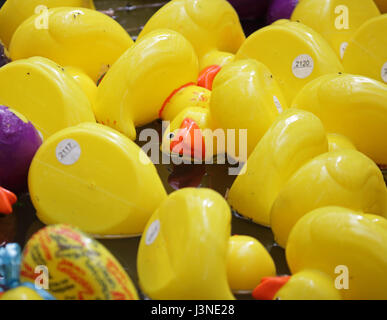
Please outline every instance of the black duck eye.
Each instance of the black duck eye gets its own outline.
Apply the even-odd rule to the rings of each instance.
[[[171,133],[168,134],[168,139],[173,139],[175,135],[172,131]]]

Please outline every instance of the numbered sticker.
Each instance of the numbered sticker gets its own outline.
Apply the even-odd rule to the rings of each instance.
[[[58,144],[56,150],[56,156],[59,162],[65,165],[72,165],[78,161],[80,157],[81,153],[81,149],[79,145],[75,140],[71,139],[65,139]]]
[[[306,54],[304,54],[299,56],[293,61],[292,68],[292,70],[295,77],[302,79],[306,78],[312,74],[314,67],[314,63],[313,59],[310,55]]]
[[[281,112],[282,114],[283,108],[282,110],[282,106],[279,100],[276,96],[273,96],[274,103],[280,114]]]
[[[387,61],[383,66],[381,72],[381,76],[384,82],[387,83]]]
[[[151,245],[156,239],[159,233],[160,229],[160,222],[159,220],[155,220],[150,226],[147,231],[145,241],[146,245]]]
[[[343,58],[348,45],[348,42],[343,42],[340,47],[340,56],[342,60]]]

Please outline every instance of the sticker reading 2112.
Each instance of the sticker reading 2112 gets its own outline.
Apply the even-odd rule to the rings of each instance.
[[[302,54],[295,58],[292,65],[292,71],[295,77],[302,79],[306,78],[312,74],[314,67],[314,63],[313,59],[310,55],[306,54]]]
[[[71,165],[75,163],[79,160],[81,154],[81,150],[80,146],[77,141],[76,141],[72,139],[67,139],[63,140],[57,145],[56,150],[56,156],[59,162],[65,165]]]

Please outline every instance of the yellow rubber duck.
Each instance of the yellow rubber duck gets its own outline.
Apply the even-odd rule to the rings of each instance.
[[[139,36],[139,40],[156,29],[169,29],[174,30],[182,34],[193,46],[199,58],[201,69],[214,64],[223,64],[232,59],[234,55],[245,40],[245,36],[237,14],[231,5],[225,0],[173,0],[165,5],[149,19]]]
[[[387,83],[387,40],[385,35],[385,31],[387,28],[387,14],[384,14],[367,21],[357,30],[350,40],[344,54],[343,63],[345,72],[369,77],[382,82]]]
[[[266,65],[271,71],[278,83],[289,105],[295,96],[302,88],[305,84],[318,77],[325,74],[343,72],[343,67],[338,57],[328,43],[322,36],[312,29],[298,22],[289,22],[284,21],[263,28],[250,35],[238,51],[235,58],[237,60],[250,58],[255,59]]]
[[[335,151],[339,150],[348,149],[357,150],[355,146],[353,144],[347,137],[340,134],[330,133],[328,133],[327,136],[328,141],[329,151]]]
[[[0,11],[0,37],[8,47],[13,34],[21,23],[34,14],[43,13],[43,11],[39,10],[39,6],[44,6],[48,8],[68,6],[71,7],[81,7],[95,9],[93,0],[30,0],[26,1],[22,0],[7,0],[1,8]]]
[[[153,164],[140,147],[123,135],[109,127],[94,123],[82,123],[82,124],[62,130],[53,135],[42,144],[31,163],[28,180],[30,196],[38,217],[45,224],[65,223],[78,227],[83,231],[98,237],[121,237],[136,236],[142,233],[147,222],[154,211],[166,197],[166,192]]]
[[[276,268],[273,260],[266,248],[257,240],[249,236],[235,235],[229,238],[229,246],[227,258],[227,275],[230,288],[236,293],[243,293],[252,291],[260,282],[263,277],[276,276]]]
[[[20,281],[34,283],[39,273],[35,273],[35,268],[42,265],[47,267],[49,274],[49,286],[48,290],[56,299],[63,300],[138,300],[138,294],[130,278],[120,264],[108,250],[101,244],[75,228],[60,224],[43,228],[33,235],[28,241],[24,249],[20,272]]]
[[[375,4],[373,0],[310,0],[308,1],[301,1],[296,7],[291,17],[291,21],[298,21],[312,28],[326,39],[339,57],[342,59],[349,41],[358,28],[369,19],[379,16],[380,12]]]
[[[48,58],[64,66],[68,66],[77,67],[90,76],[96,82],[123,53],[134,44],[126,30],[117,22],[113,19],[98,11],[84,8],[68,7],[48,9],[48,13],[47,25],[39,28],[36,27],[36,16],[32,16],[23,22],[14,33],[9,48],[10,55],[12,60],[16,60],[36,56],[40,56]]]
[[[198,150],[202,145],[203,154],[202,158],[207,159],[227,151],[230,156],[241,159],[248,156],[276,118],[288,106],[276,81],[266,66],[257,61],[251,59],[233,62],[224,66],[217,75],[212,86],[211,97],[208,110],[194,108],[183,110],[171,123],[164,134],[162,148],[163,152],[174,154],[180,152],[189,157],[196,158],[201,155],[201,150],[194,155],[194,150]],[[228,129],[235,129],[235,148],[226,148],[227,144]],[[247,141],[240,144],[239,130],[248,129]],[[239,150],[247,150],[244,156],[239,154]],[[199,132],[195,141],[194,128]],[[217,144],[222,138],[224,143]]]
[[[180,34],[171,30],[156,30],[137,40],[136,44],[125,52],[106,74],[99,85],[95,111],[97,119],[100,123],[110,126],[123,133],[133,140],[136,136],[135,127],[144,125],[160,118],[170,120],[184,109],[190,106],[208,107],[210,91],[196,85],[199,73],[198,59],[192,45]]]
[[[275,121],[257,145],[245,165],[245,173],[238,176],[231,187],[227,197],[229,203],[238,213],[251,219],[255,222],[265,226],[270,226],[270,212],[273,204],[281,190],[286,183],[299,168],[312,159],[317,156],[328,151],[328,143],[326,133],[322,123],[316,116],[309,112],[295,109],[288,109],[281,114]]]
[[[310,212],[299,220],[292,230],[286,249],[287,262],[293,275],[284,279],[281,284],[274,288],[275,284],[279,279],[265,279],[256,289],[253,294],[257,299],[303,300],[340,300],[362,300],[366,299],[377,300],[387,300],[387,277],[385,271],[387,267],[387,220],[383,218],[361,213],[341,207],[325,207]]]
[[[341,134],[349,139],[357,149],[368,156],[378,164],[383,165],[387,165],[387,141],[386,137],[387,119],[387,85],[381,82],[366,77],[347,74],[332,74],[320,77],[309,83],[301,90],[292,103],[292,107],[309,111],[318,116],[322,121],[327,132]]]
[[[181,299],[185,300],[204,299],[227,300],[234,299],[227,280],[227,262],[228,248],[231,229],[231,212],[229,206],[222,196],[210,189],[204,189],[184,188],[169,195],[154,213],[148,222],[140,242],[137,259],[137,267],[140,285],[144,293],[152,299]]]
[[[35,57],[31,58],[14,61],[0,68],[0,104],[10,106],[15,110],[21,113],[32,122],[35,127],[42,135],[44,139],[56,132],[67,127],[76,125],[83,122],[95,122],[92,107],[87,97],[75,80],[59,65],[48,59],[40,57]]]
[[[359,211],[387,217],[387,189],[381,172],[374,162],[363,154],[355,150],[348,149],[325,153],[313,159],[300,168],[286,183],[282,188],[271,207],[270,222],[276,241],[281,247],[285,247],[291,230],[299,219],[308,212],[324,206],[336,205]]]

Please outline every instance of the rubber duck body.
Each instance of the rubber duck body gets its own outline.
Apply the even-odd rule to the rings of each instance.
[[[299,220],[291,232],[286,249],[286,256],[289,267],[293,275],[285,278],[266,278],[254,291],[253,296],[258,299],[302,300],[313,299],[336,300],[340,299],[349,300],[366,299],[385,300],[387,296],[387,278],[384,271],[387,267],[385,257],[387,253],[387,220],[382,217],[377,217],[340,207],[325,207],[313,211],[307,214]],[[281,282],[273,291],[273,286],[280,281]]]

